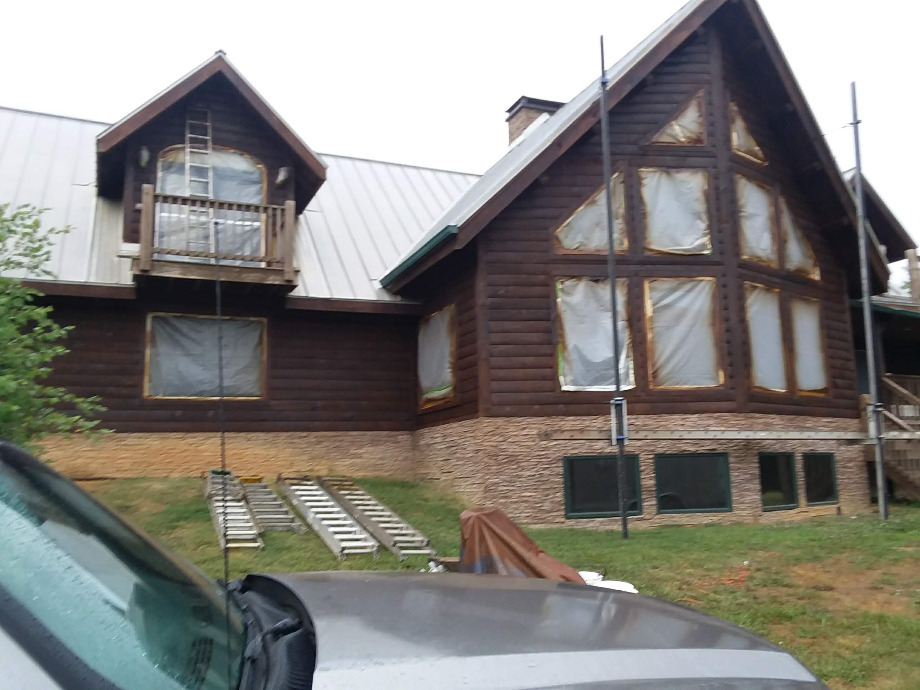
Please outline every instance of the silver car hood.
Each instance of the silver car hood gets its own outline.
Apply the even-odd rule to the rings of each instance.
[[[363,572],[331,572],[248,577],[247,581],[264,591],[284,587],[301,601],[314,621],[317,643],[316,689],[423,688],[514,689],[658,687],[679,688],[805,688],[826,687],[788,652],[737,626],[684,607],[640,595],[543,580],[475,575],[421,575]]]

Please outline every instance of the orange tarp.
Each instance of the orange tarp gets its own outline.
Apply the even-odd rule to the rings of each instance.
[[[492,508],[465,510],[460,517],[461,541],[460,572],[551,579],[585,584],[583,580],[575,569],[549,556],[500,510]]]

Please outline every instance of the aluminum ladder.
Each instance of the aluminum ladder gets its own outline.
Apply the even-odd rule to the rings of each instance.
[[[256,525],[260,533],[269,530],[303,532],[304,528],[303,524],[291,511],[285,502],[259,477],[241,477],[243,491]]]
[[[212,136],[211,117],[208,108],[192,107],[187,111],[185,138],[185,173],[186,193],[190,198],[213,199]],[[213,251],[212,224],[212,215],[209,208],[190,205],[187,207],[186,250],[208,252]]]
[[[333,553],[341,560],[352,554],[370,554],[377,557],[379,545],[343,507],[338,504],[316,480],[308,477],[285,477],[283,475],[278,477],[278,485],[281,491]]]
[[[264,545],[254,518],[246,501],[244,492],[238,480],[231,473],[218,470],[210,470],[207,476],[205,492],[214,527],[217,533],[221,549],[230,548],[254,548],[263,549]]]
[[[324,478],[320,480],[321,486],[372,536],[395,555],[401,561],[412,555],[436,556],[435,550],[430,545],[429,539],[397,514],[351,480],[346,478]]]

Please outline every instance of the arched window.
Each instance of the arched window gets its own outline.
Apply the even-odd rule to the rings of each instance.
[[[265,184],[265,169],[255,158],[236,151],[214,146],[209,153],[189,151],[187,159],[185,147],[180,145],[167,148],[160,153],[158,165],[157,192],[164,194],[221,200],[239,203],[262,204],[264,200]]]

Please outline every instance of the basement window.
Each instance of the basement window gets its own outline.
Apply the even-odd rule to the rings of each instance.
[[[613,364],[613,340],[610,288],[609,281],[584,278],[557,279],[556,285],[558,330],[557,367],[561,389],[568,391],[609,391],[615,388]],[[617,302],[617,317],[620,354],[618,365],[622,388],[632,388],[634,384],[631,340],[628,325],[627,296],[627,282],[619,279],[616,284]]]
[[[689,255],[712,254],[707,196],[708,192],[708,174],[706,170],[690,169],[666,169],[646,168],[639,170],[642,198],[645,216],[645,247],[647,251],[660,253]]]
[[[647,337],[650,349],[649,363],[652,386],[658,388],[694,388],[720,386],[724,380],[719,361],[715,301],[716,287],[714,278],[684,279],[648,279],[645,284],[648,331]]]
[[[419,325],[418,338],[418,356],[417,367],[420,407],[424,409],[450,400],[454,397],[455,371],[455,321],[454,306],[450,305],[424,318]]]
[[[565,495],[565,517],[571,518],[620,517],[619,502],[618,460],[616,454],[602,456],[572,456],[563,458],[563,464]],[[640,515],[642,511],[638,455],[625,455],[625,459],[627,515]]]
[[[658,513],[729,512],[732,510],[728,454],[663,454],[655,457],[656,490]]]
[[[602,187],[569,217],[555,233],[555,242],[557,251],[563,253],[587,253],[606,254],[609,248],[606,209],[606,187]],[[616,252],[626,251],[628,247],[626,231],[626,207],[623,174],[617,173],[611,177],[611,188],[613,203],[614,229],[614,247]]]
[[[835,456],[831,453],[804,453],[803,458],[803,464],[806,493],[806,505],[815,505],[834,504],[838,502],[835,465]]]
[[[759,463],[761,492],[763,511],[769,511],[794,509],[799,507],[794,454],[788,453],[759,453]]]
[[[145,379],[145,396],[153,398],[195,398],[212,399],[220,396],[218,351],[222,351],[223,378],[223,395],[228,398],[254,399],[263,397],[263,374],[266,340],[266,320],[259,318],[218,318],[209,316],[185,316],[172,314],[150,313],[147,322],[147,375]],[[222,348],[218,347],[218,324]]]

